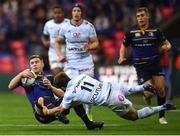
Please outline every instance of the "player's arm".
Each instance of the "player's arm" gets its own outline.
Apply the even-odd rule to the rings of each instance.
[[[59,97],[63,97],[64,95],[64,91],[62,89],[58,88],[57,88],[51,84],[51,82],[46,78],[44,78],[43,83],[46,87],[47,86],[50,90],[51,89],[53,93],[54,93]]]
[[[85,49],[90,50],[97,50],[99,47],[99,42],[97,36],[92,37],[90,38],[90,42],[84,46]]]
[[[49,30],[48,24],[49,26],[48,22],[46,23],[45,24],[43,30],[43,35],[41,36],[41,40],[44,46],[48,48],[49,48],[50,44],[50,40],[49,37],[50,39]]]
[[[16,88],[20,85],[21,79],[22,78],[27,77],[32,78],[30,77],[34,77],[33,73],[31,72],[27,69],[21,72],[13,78],[10,82],[8,86],[8,88],[12,90]]]
[[[43,34],[41,38],[41,40],[44,46],[49,48],[50,44],[50,42],[49,35],[45,34]]]
[[[54,87],[55,86],[51,86],[50,88],[54,94],[55,93],[58,97],[63,97],[64,95],[64,91],[62,89]]]
[[[123,44],[122,44],[119,52],[119,56],[118,63],[121,64],[125,61],[126,61],[127,52],[128,48]]]
[[[55,50],[57,55],[59,59],[59,61],[64,62],[66,62],[67,61],[65,55],[61,52],[61,48],[63,41],[64,40],[60,38],[56,38],[55,43]]]
[[[124,40],[122,44],[119,52],[119,56],[118,63],[121,64],[125,61],[127,60],[126,56],[127,57],[128,48],[130,45],[132,41],[130,40],[132,39],[131,36],[130,31],[127,31],[125,35]]]
[[[168,52],[171,48],[172,47],[171,43],[167,40],[165,40],[160,48],[160,53],[164,53]]]
[[[62,104],[54,108],[50,109],[49,109],[45,106],[43,106],[43,111],[44,115],[54,115],[56,113],[63,113],[61,114],[66,113],[67,108],[66,110],[62,105]]]
[[[43,106],[43,113],[46,115],[52,115],[56,113],[67,114],[65,113],[69,112],[69,109],[65,108],[62,103],[61,105],[60,103],[60,105],[54,108],[50,109],[49,109],[45,106]],[[71,104],[72,107],[76,107],[81,103],[77,102],[74,102],[74,100]]]

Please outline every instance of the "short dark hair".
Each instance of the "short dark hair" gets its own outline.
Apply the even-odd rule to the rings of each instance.
[[[75,3],[72,7],[72,9],[75,7],[81,8],[80,9],[83,14],[83,8],[82,4],[78,3]]]
[[[52,9],[52,10],[57,9],[61,9],[63,12],[63,8],[60,6],[54,6]]]
[[[54,78],[54,85],[59,88],[66,88],[68,83],[70,80],[70,78],[65,74],[67,73],[61,72],[57,74]]]
[[[144,7],[139,7],[138,9],[137,7],[136,14],[138,12],[142,12],[143,11],[147,14],[149,14],[149,12],[148,8]]]
[[[35,58],[39,58],[42,62],[43,60],[43,58],[39,55],[31,55],[29,58],[29,63],[30,61],[31,60]]]

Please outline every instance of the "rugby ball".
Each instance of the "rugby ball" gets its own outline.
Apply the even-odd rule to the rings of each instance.
[[[35,81],[35,78],[29,78],[25,77],[27,78],[22,78],[21,81],[23,86],[25,87],[29,87],[33,85]]]

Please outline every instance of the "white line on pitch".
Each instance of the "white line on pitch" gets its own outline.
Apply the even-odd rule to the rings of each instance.
[[[21,124],[17,125],[19,124],[0,124],[0,127],[14,127],[12,126],[19,127],[37,127],[52,126],[63,126],[67,127],[65,126],[70,127],[76,126],[78,125],[76,124],[71,124],[67,125],[61,124],[53,124],[49,125],[39,124],[25,124],[19,125]],[[105,124],[105,126],[120,126],[120,124]],[[78,126],[84,126],[86,125],[82,125],[80,123]]]

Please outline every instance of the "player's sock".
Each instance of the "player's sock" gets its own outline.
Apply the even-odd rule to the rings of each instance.
[[[158,105],[161,105],[165,103],[166,101],[166,97],[164,96],[165,97],[161,97],[157,96],[157,99]],[[159,114],[159,118],[164,117],[165,117],[165,111],[160,111]]]
[[[90,121],[93,121],[93,118],[91,112],[91,105],[89,104],[85,104],[85,107],[86,113]]]
[[[143,119],[144,118],[152,115],[158,112],[167,109],[162,105],[160,106],[150,107],[146,107],[141,109],[137,111],[137,114],[139,119]]]
[[[91,125],[92,123],[93,122],[88,119],[90,118],[88,118],[84,108],[82,104],[81,104],[76,107],[74,107],[74,109],[76,113],[83,121],[86,125],[87,126]]]
[[[91,105],[89,104],[85,104],[85,106],[86,114],[90,114],[91,112]]]
[[[143,92],[144,90],[144,89],[143,85],[136,85],[129,88],[130,87],[123,87],[123,91],[125,96],[126,96],[139,92]]]

